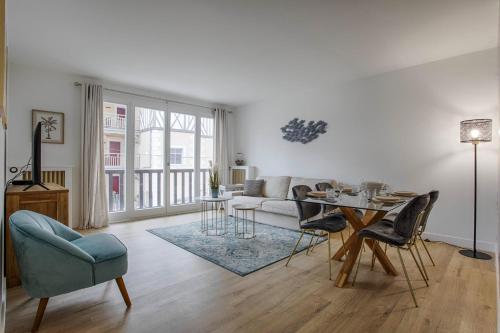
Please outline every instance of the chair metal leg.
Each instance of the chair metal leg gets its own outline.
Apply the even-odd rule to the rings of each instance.
[[[331,246],[330,233],[328,233],[328,254],[329,270],[329,280],[331,280],[331,267],[332,269],[331,260],[332,262],[331,253]]]
[[[125,303],[127,307],[130,307],[132,305],[130,299],[124,282],[122,277],[120,277],[115,279],[120,291]]]
[[[421,235],[418,235],[419,238],[428,256],[431,261],[432,265],[435,266],[435,263],[426,245],[424,240],[421,237]]]
[[[387,250],[388,246],[386,242],[385,244],[384,253],[387,254]]]
[[[342,231],[340,233],[342,243],[342,247],[344,251],[344,254],[348,253],[347,252],[345,248],[345,244],[344,237]]]
[[[301,234],[298,240],[289,257],[287,261],[285,266],[287,267],[293,255],[294,255],[297,248],[304,234],[304,231],[306,230],[302,230]]]
[[[429,279],[429,278],[425,267],[423,261],[421,257],[420,252],[418,248],[415,243],[415,249],[420,262],[425,275],[427,279],[428,281]]]
[[[361,250],[360,250],[357,264],[355,272],[353,278],[352,285],[354,287],[357,276],[360,265],[360,263],[363,251],[364,239],[362,239],[362,245]]]
[[[397,247],[397,250],[400,261],[406,278],[414,303],[417,308],[418,306],[418,305],[413,289],[409,278],[408,273],[401,254],[400,249],[401,248]]]
[[[311,234],[311,239],[309,243],[308,247],[306,251],[306,255],[308,255],[311,249],[312,244],[315,236],[315,234],[313,234],[312,236]]]
[[[428,278],[425,275],[412,250],[410,246],[409,250],[414,261],[417,266],[418,269],[423,279],[427,286],[427,287],[429,286],[428,282]]]
[[[44,313],[48,302],[49,298],[41,298],[39,302],[38,308],[32,328],[32,332],[34,332],[38,331],[40,325],[43,318]]]

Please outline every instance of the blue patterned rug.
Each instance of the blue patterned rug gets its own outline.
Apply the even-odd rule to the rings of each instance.
[[[230,216],[228,232],[225,236],[207,236],[200,231],[200,222],[151,229],[147,231],[179,247],[203,258],[241,276],[249,274],[288,257],[300,235],[299,231],[284,228],[256,222],[255,231],[256,237],[252,239],[239,239],[234,236],[234,227],[233,220]],[[297,249],[299,252],[306,249],[312,237],[305,234]]]

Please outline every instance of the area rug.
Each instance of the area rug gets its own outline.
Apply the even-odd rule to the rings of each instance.
[[[147,231],[177,246],[239,275],[244,276],[263,268],[288,257],[295,244],[300,236],[300,231],[293,230],[256,222],[255,231],[257,237],[250,239],[240,239],[235,237],[233,219],[230,217],[228,232],[225,236],[207,236],[200,231],[200,222],[151,229]],[[305,234],[296,251],[303,251],[309,244],[311,236]]]

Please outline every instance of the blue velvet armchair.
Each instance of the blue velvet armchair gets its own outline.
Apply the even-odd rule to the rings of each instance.
[[[38,330],[49,298],[55,296],[93,286],[110,280],[115,279],[128,308],[131,304],[122,276],[127,272],[127,249],[114,235],[102,233],[87,236],[83,236],[62,224],[46,216],[30,211],[23,210],[13,213],[9,220],[11,236],[20,273],[23,287],[32,298],[41,298],[32,331]]]

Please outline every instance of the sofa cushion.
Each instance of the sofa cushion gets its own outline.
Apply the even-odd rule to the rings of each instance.
[[[286,199],[290,182],[290,177],[286,176],[262,176],[257,179],[264,179],[264,184],[262,192],[264,197]]]
[[[245,182],[243,194],[244,196],[261,197],[262,195],[262,189],[264,184],[264,180],[260,179],[261,180],[246,180]]]
[[[288,193],[287,197],[289,198],[287,199],[293,199],[293,197],[292,188],[297,185],[305,185],[309,186],[314,192],[316,190],[315,185],[318,183],[323,182],[327,182],[332,184],[332,185],[336,184],[336,181],[331,179],[322,179],[308,178],[296,177],[292,177],[290,181]]]
[[[261,207],[262,211],[284,215],[292,216],[294,217],[298,217],[298,212],[297,207],[295,201],[283,200],[270,200],[263,202]]]

